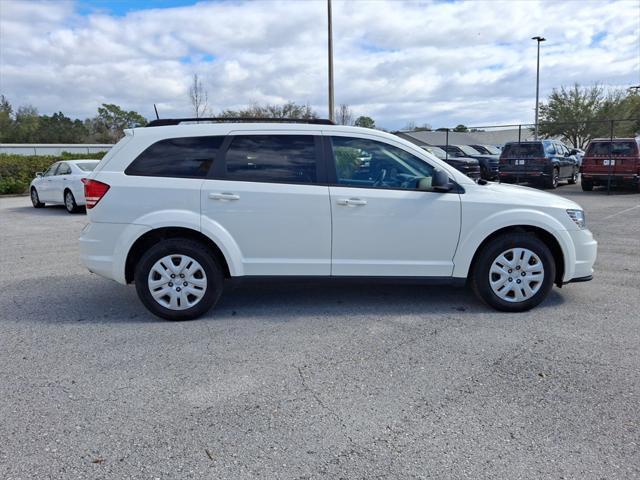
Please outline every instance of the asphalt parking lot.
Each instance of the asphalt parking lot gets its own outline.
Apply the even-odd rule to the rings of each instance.
[[[225,294],[217,308],[203,319],[175,324],[152,317],[138,301],[134,290],[89,273],[79,264],[77,239],[87,217],[69,214],[61,207],[33,210],[27,197],[0,198],[0,479],[199,478],[331,479],[382,478],[628,479],[640,477],[640,193],[582,192],[579,186],[563,186],[557,191],[584,206],[589,226],[600,243],[594,281],[557,288],[543,305],[525,314],[498,314],[479,303],[467,289],[400,285],[390,286],[280,284],[243,286]]]

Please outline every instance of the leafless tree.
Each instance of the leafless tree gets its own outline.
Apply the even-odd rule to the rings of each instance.
[[[192,83],[189,90],[189,96],[195,117],[200,118],[206,114],[208,106],[208,94],[197,74],[194,74]]]
[[[335,120],[337,124],[344,125],[353,125],[353,115],[352,111],[349,106],[350,105],[345,104],[341,104],[337,110],[336,108],[335,116]]]

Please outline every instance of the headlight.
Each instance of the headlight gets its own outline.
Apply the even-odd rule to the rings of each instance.
[[[577,226],[581,229],[585,228],[586,224],[585,216],[583,210],[569,209],[568,208],[567,213]]]

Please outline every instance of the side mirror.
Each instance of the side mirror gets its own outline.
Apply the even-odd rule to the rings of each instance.
[[[43,172],[36,172],[36,177],[41,177],[43,176]]]
[[[434,191],[443,192],[447,192],[451,190],[453,186],[449,180],[449,176],[446,171],[436,168],[433,175],[431,185],[431,189]]]

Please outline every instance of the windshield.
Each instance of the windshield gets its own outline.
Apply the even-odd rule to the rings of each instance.
[[[430,146],[423,146],[422,148],[424,149],[435,156],[440,159],[444,159],[447,157],[446,152],[442,149],[438,147]]]
[[[458,147],[466,154],[470,156],[479,155],[480,155],[480,152],[479,152],[470,146],[466,145],[459,145]]]
[[[502,157],[544,157],[544,154],[541,141],[536,143],[516,143],[506,144],[502,152]]]
[[[98,164],[99,162],[95,161],[97,162],[86,162],[76,163],[76,166],[82,170],[88,172],[93,171]]]
[[[482,145],[481,147],[489,153],[489,154],[498,155],[501,153],[501,150],[498,148],[492,145]]]
[[[629,156],[634,156],[636,153],[635,142],[631,141],[627,142],[617,142],[600,141],[596,142],[592,142],[589,147],[586,156],[596,156],[600,155],[604,156],[608,155]]]

